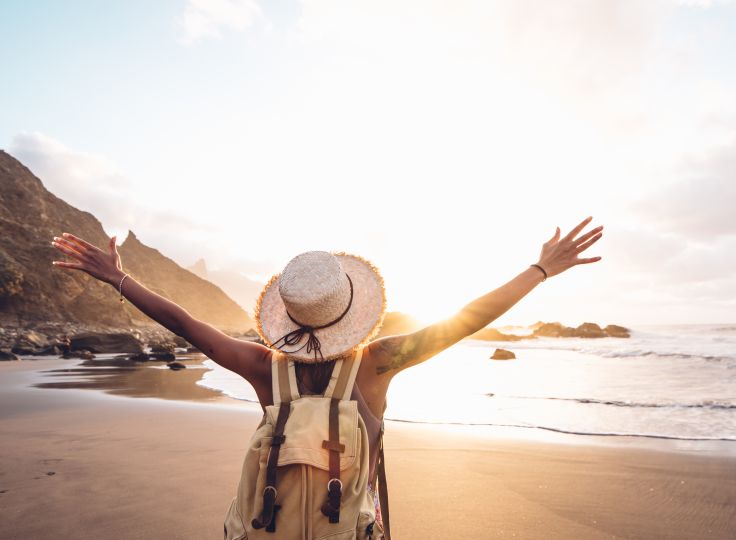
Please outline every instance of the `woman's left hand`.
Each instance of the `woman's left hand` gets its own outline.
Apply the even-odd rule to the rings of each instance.
[[[62,237],[54,237],[52,245],[68,256],[74,258],[78,262],[53,261],[52,265],[73,269],[81,270],[101,281],[111,284],[122,271],[120,256],[117,251],[114,236],[110,239],[107,252],[104,251],[88,242],[69,233],[64,232]]]
[[[592,219],[592,215],[584,220],[574,228],[564,237],[560,240],[560,230],[558,226],[555,235],[543,245],[538,263],[547,273],[547,278],[557,275],[576,265],[592,263],[601,260],[600,256],[585,258],[578,258],[577,255],[587,249],[602,237],[603,226],[596,227],[579,238],[575,238]]]

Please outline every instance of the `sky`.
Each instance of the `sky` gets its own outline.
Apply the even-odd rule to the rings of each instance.
[[[602,256],[599,262],[579,265],[540,284],[492,325],[559,321],[572,327],[587,321],[608,324],[733,323],[736,315],[736,2],[724,0],[507,0],[355,0],[168,0],[155,2],[7,1],[0,5],[0,146],[27,165],[55,195],[99,218],[107,234],[123,242],[128,230],[184,267],[204,257],[209,268],[231,270],[265,281],[299,253],[314,249],[357,253],[375,263],[385,278],[389,309],[406,312],[427,323],[450,317],[470,301],[503,285],[539,259],[541,248],[559,225],[563,236],[588,215],[604,236],[580,257]]]

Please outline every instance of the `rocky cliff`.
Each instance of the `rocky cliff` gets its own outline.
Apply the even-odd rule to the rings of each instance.
[[[157,324],[128,302],[120,304],[116,289],[93,278],[84,272],[51,266],[51,260],[64,260],[64,256],[50,244],[53,237],[65,232],[70,232],[106,250],[109,239],[100,222],[90,213],[76,208],[49,192],[32,172],[4,151],[0,151],[0,326],[15,326],[30,327],[49,322],[64,323],[102,329],[139,327]],[[227,331],[242,331],[253,327],[253,322],[243,310],[217,286],[181,267],[158,251],[143,244],[132,231],[118,248],[125,271],[149,288],[182,306],[194,316]]]

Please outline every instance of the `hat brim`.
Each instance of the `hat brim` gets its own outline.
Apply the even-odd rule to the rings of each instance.
[[[371,263],[362,257],[342,252],[332,253],[337,257],[343,269],[351,278],[353,285],[353,301],[347,313],[337,324],[314,331],[320,342],[322,356],[315,359],[314,351],[306,352],[307,334],[297,345],[281,345],[280,350],[295,361],[308,362],[326,361],[341,357],[370,342],[379,332],[385,316],[386,300],[384,281],[378,269]],[[275,274],[270,279],[261,292],[256,302],[254,313],[256,324],[256,330],[263,341],[270,347],[280,338],[299,327],[288,316],[278,289],[278,279],[281,274]]]

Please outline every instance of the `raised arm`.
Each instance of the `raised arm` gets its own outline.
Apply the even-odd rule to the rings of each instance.
[[[476,299],[465,306],[454,316],[412,333],[385,337],[369,343],[370,356],[377,376],[382,379],[389,379],[402,370],[425,361],[464,338],[483,328],[502,315],[526,295],[538,284],[546,278],[540,269],[530,266],[504,285]],[[598,261],[602,257],[577,258],[578,254],[588,248],[602,236],[602,226],[596,227],[579,238],[575,238],[593,217],[588,217],[561,239],[559,226],[551,239],[543,244],[538,264],[547,272],[547,278],[559,274],[574,266]]]
[[[149,317],[176,334],[183,337],[214,361],[226,368],[239,374],[254,385],[256,391],[260,393],[261,389],[257,386],[262,378],[262,371],[270,368],[265,359],[269,349],[259,344],[241,340],[231,337],[210,325],[193,317],[182,307],[147,288],[129,275],[125,279],[122,289],[124,297]],[[115,243],[115,236],[110,239],[108,250],[104,251],[84,240],[69,233],[63,233],[62,237],[54,237],[52,244],[63,253],[73,258],[75,262],[53,261],[56,266],[83,271],[99,280],[110,284],[117,289],[121,279],[125,275]]]

